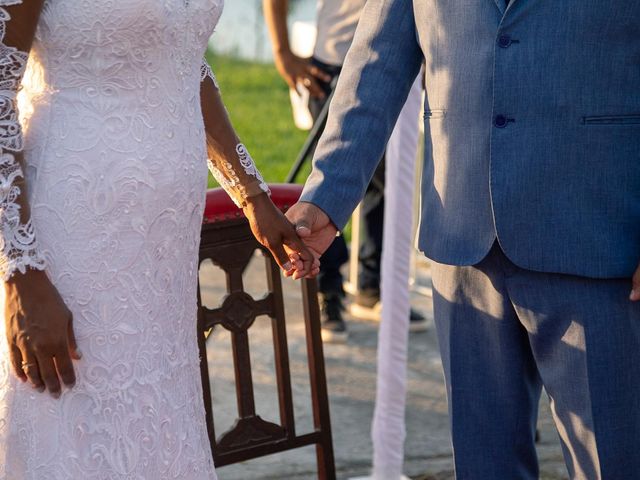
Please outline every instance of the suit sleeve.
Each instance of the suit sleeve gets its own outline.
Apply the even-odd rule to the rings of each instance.
[[[44,270],[45,260],[39,249],[26,195],[26,183],[23,171],[23,136],[17,109],[17,94],[21,85],[42,7],[42,0],[32,0],[24,3],[20,0],[0,0],[0,244],[0,275],[5,282],[17,272],[24,273],[29,269]]]
[[[365,6],[353,42],[345,61],[330,108],[327,126],[319,142],[314,159],[312,172],[306,183],[301,200],[315,204],[328,214],[338,228],[342,229],[363,196],[380,159],[413,83],[419,71],[423,58],[417,39],[412,0],[369,0]]]

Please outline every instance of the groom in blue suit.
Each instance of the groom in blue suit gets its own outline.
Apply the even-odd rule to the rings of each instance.
[[[640,259],[640,0],[615,3],[596,0],[421,0],[368,0],[332,103],[327,129],[317,149],[313,169],[300,202],[287,213],[308,245],[320,253],[344,225],[363,194],[422,61],[426,61],[425,144],[419,248],[433,261],[434,309],[447,387],[457,479],[478,480],[536,479],[539,475],[534,440],[538,404],[543,386],[549,395],[568,470],[575,479],[640,480],[640,273],[636,272]]]

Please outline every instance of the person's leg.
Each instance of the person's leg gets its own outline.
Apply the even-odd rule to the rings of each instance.
[[[345,294],[343,287],[343,278],[340,268],[348,259],[348,251],[344,238],[341,236],[336,238],[329,248],[322,256],[320,260],[322,266],[318,275],[319,295],[321,315],[321,332],[323,341],[331,343],[342,343],[346,341],[348,336],[347,328],[343,316],[344,307],[343,302]]]
[[[340,270],[341,266],[348,261],[348,249],[343,236],[338,236],[322,256],[320,260],[321,264],[320,271],[318,278],[319,291],[323,294],[335,294],[343,297],[345,294],[343,287],[343,276]]]
[[[346,326],[342,314],[343,308],[343,299],[345,295],[343,287],[344,279],[340,269],[348,260],[348,251],[345,239],[341,236],[336,238],[321,258],[320,272],[318,276],[322,322],[322,338],[328,342],[342,342],[346,340],[347,334]],[[327,96],[323,98],[309,98],[309,109],[314,120],[319,116],[331,91],[330,82],[319,82]],[[333,78],[339,74],[339,68],[327,65],[313,59],[313,63],[327,73]]]
[[[640,335],[640,304],[631,303],[628,298],[631,282],[627,279],[602,280],[555,274],[546,274],[520,270],[506,282],[510,296],[519,316],[529,332],[530,341],[541,377],[552,402],[552,409],[560,437],[567,466],[572,479],[605,480],[640,479]]]
[[[434,263],[432,268],[434,304],[434,313],[446,382],[457,480],[530,480],[538,478],[538,466],[535,445],[535,432],[541,384],[530,348],[527,332],[518,319],[505,291],[505,273],[497,246],[479,265],[467,267],[450,266]]]
[[[362,240],[359,252],[359,290],[380,296],[380,278],[383,235],[384,209],[385,167],[385,161],[383,157],[375,172],[373,177],[367,189],[361,205],[361,214],[363,223],[361,236]]]
[[[348,262],[348,251],[345,239],[341,236],[336,238],[329,248],[321,257],[320,273],[318,277],[320,294],[335,296],[336,295],[341,298],[344,296],[343,283],[343,277],[340,269],[344,263]],[[317,80],[324,91],[326,96],[322,98],[309,97],[309,109],[314,120],[317,120],[331,92],[331,81],[325,82]],[[327,65],[312,58],[312,63],[333,78],[339,74],[339,67]]]

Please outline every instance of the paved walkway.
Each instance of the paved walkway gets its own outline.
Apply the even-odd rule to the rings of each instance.
[[[345,480],[369,473],[372,450],[370,428],[375,396],[377,324],[353,320],[348,315],[350,335],[347,345],[325,345],[325,352],[338,479]],[[409,356],[406,458],[406,474],[420,480],[445,480],[454,479],[442,371],[435,333],[433,327],[427,332],[411,335]],[[299,431],[312,430],[308,375],[299,285],[285,279],[286,304],[296,417]],[[220,480],[311,480],[315,478],[315,453],[312,447],[219,469]],[[219,328],[209,340],[210,366],[216,430],[218,434],[229,428],[237,416],[229,334]],[[258,413],[264,418],[276,422],[279,418],[275,385],[271,326],[268,318],[258,318],[250,334],[254,380]],[[541,405],[539,457],[540,455],[543,480],[558,480],[567,478],[558,441],[545,399]],[[204,270],[202,278],[205,304],[217,305],[224,292],[224,275],[211,266],[211,271]],[[245,284],[252,295],[258,299],[266,290],[263,260],[256,256],[245,275]],[[432,317],[431,299],[415,295],[413,305]]]

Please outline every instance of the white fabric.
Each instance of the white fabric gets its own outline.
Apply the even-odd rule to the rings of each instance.
[[[372,428],[372,437],[374,449],[373,464],[373,480],[398,480],[402,477],[405,434],[406,377],[410,303],[409,286],[410,258],[413,245],[413,215],[416,159],[419,134],[419,119],[422,95],[422,77],[418,76],[399,118],[387,147],[386,156],[385,217],[382,262],[382,314],[379,332],[377,365],[378,370],[376,404]]]
[[[317,34],[317,28],[316,24],[309,22],[295,21],[291,27],[290,32],[290,43],[291,49],[295,55],[305,58],[311,57],[314,51]],[[309,90],[302,85],[297,85],[297,88],[290,88],[290,98],[295,126],[302,130],[310,130],[313,126],[314,121],[309,108],[309,101],[310,95]]]
[[[341,66],[351,45],[360,16],[367,0],[318,0],[317,28],[318,28],[314,57],[327,64],[335,66]]]
[[[30,64],[35,79],[39,70],[44,83],[29,86],[25,112],[31,112],[25,136],[26,173],[34,222],[41,248],[49,264],[47,271],[73,313],[75,330],[84,358],[76,363],[77,385],[58,400],[37,392],[10,374],[6,342],[0,342],[0,480],[138,479],[210,480],[215,477],[206,430],[196,334],[196,297],[199,241],[207,181],[205,134],[200,105],[201,59],[222,9],[222,0],[47,0],[42,14]],[[0,338],[4,338],[4,322],[0,322]]]
[[[24,273],[29,269],[44,270],[46,263],[38,247],[31,218],[25,218],[21,201],[24,194],[19,182],[24,178],[24,172],[14,153],[23,150],[23,137],[18,118],[16,103],[17,94],[27,63],[28,55],[12,46],[4,44],[6,30],[5,25],[10,19],[10,15],[4,7],[21,4],[23,0],[0,0],[0,78],[1,82],[0,93],[0,279],[7,280],[17,271]]]
[[[229,195],[238,208],[244,208],[247,204],[247,200],[250,196],[238,175],[238,171],[230,161],[222,159],[215,163],[209,158],[207,162],[210,171],[216,180],[220,185]],[[270,196],[271,192],[269,187],[265,181],[244,144],[240,143],[236,145],[236,153],[239,163],[245,174],[253,177],[257,180],[259,191],[266,193]]]

